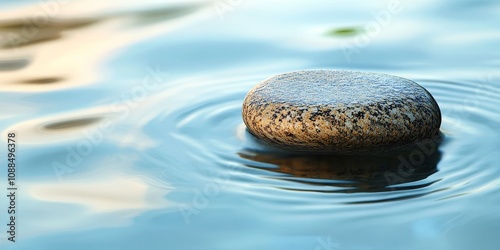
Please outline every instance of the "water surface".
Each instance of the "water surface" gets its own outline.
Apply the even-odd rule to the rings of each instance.
[[[1,249],[417,249],[497,249],[500,242],[500,167],[500,79],[500,33],[498,29],[500,5],[494,1],[374,1],[362,4],[337,1],[290,2],[286,1],[83,1],[73,0],[48,7],[36,1],[1,2],[0,29],[0,126],[3,143],[8,132],[15,131],[18,136],[18,160],[19,198],[17,243],[7,242],[5,233],[0,234]],[[241,118],[241,105],[248,90],[260,81],[276,74],[302,69],[345,69],[393,74],[416,81],[431,92],[441,108],[443,116],[441,140],[426,142],[408,151],[376,156],[310,156],[274,153],[262,147],[247,133]],[[7,213],[1,208],[0,223],[7,224]],[[0,199],[0,207],[7,207],[6,199]],[[5,181],[6,171],[1,171],[1,178]]]

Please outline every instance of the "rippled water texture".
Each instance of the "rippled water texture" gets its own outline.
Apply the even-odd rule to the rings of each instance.
[[[6,227],[1,226],[0,249],[427,249],[498,249],[500,228],[500,72],[500,33],[498,29],[500,5],[497,1],[372,1],[366,3],[339,1],[140,1],[72,1],[8,1],[0,3],[0,121],[2,141],[6,143],[7,133],[14,132],[18,135],[18,219],[16,244],[7,241]],[[440,137],[396,152],[366,156],[354,155],[297,155],[269,150],[247,133],[241,118],[241,105],[247,91],[264,78],[289,70],[320,69],[348,69],[393,74],[414,80],[431,92],[441,108],[443,119]],[[0,225],[8,223],[6,196],[0,199]],[[6,151],[3,145],[2,162],[6,163]],[[6,190],[7,182],[1,181],[0,189]],[[0,175],[5,180],[7,172],[5,168]]]

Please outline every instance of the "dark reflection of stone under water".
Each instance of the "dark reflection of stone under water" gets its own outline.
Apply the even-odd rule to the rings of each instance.
[[[249,167],[256,168],[290,175],[284,179],[296,182],[313,185],[337,187],[342,189],[326,190],[313,190],[320,192],[339,192],[344,193],[367,192],[380,192],[421,188],[430,185],[435,182],[416,185],[395,185],[414,182],[425,179],[437,171],[437,165],[441,157],[441,153],[438,149],[441,138],[427,140],[405,148],[387,153],[368,155],[320,155],[290,154],[278,152],[253,150],[245,150],[238,153],[240,157],[257,162],[275,165],[276,167],[264,167],[260,164],[245,164]],[[293,189],[300,191],[312,191],[308,190]]]

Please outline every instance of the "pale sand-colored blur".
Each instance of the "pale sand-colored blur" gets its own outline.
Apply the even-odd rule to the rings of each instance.
[[[141,10],[134,9],[134,1],[127,1],[127,5],[120,1],[93,1],[73,0],[63,4],[56,4],[50,10],[45,10],[37,4],[5,12],[0,12],[0,66],[4,64],[4,74],[0,74],[0,85],[3,90],[12,91],[35,92],[69,88],[84,85],[96,84],[100,78],[99,63],[128,45],[182,26],[187,23],[204,16],[203,12],[204,2],[198,1],[173,1],[167,4],[153,4]],[[122,9],[115,7],[123,5]]]
[[[30,196],[38,200],[49,202],[71,203],[84,206],[94,213],[108,213],[123,210],[133,210],[137,211],[146,210],[167,206],[167,202],[161,197],[168,192],[161,193],[161,190],[155,190],[142,179],[131,177],[122,177],[112,176],[109,178],[105,178],[94,180],[85,180],[66,182],[59,182],[37,183],[29,185],[29,192]],[[154,199],[147,200],[148,196]]]

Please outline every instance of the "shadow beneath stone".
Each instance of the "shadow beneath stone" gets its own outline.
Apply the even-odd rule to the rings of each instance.
[[[438,149],[443,137],[442,134],[434,139],[429,139],[401,149],[379,154],[367,155],[338,155],[290,154],[280,151],[273,151],[250,149],[243,150],[237,154],[241,157],[257,164],[246,163],[250,167],[285,174],[284,176],[278,178],[312,185],[338,187],[319,190],[304,189],[299,191],[336,192],[348,193],[363,192],[379,192],[422,188],[435,182],[431,182],[403,185],[396,185],[423,180],[437,171],[437,165],[441,157],[441,153]]]

